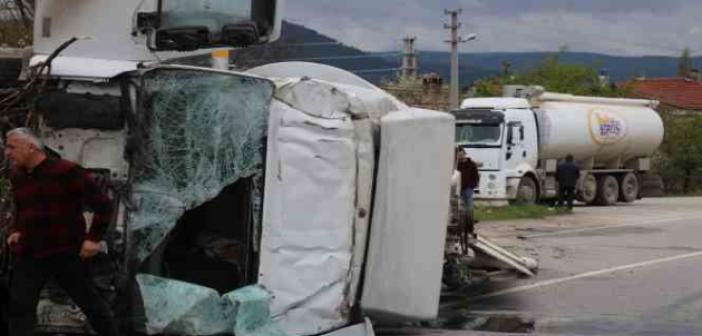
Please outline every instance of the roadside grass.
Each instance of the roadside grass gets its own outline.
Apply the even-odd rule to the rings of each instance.
[[[491,207],[485,207],[477,206],[475,209],[475,218],[481,221],[495,221],[517,219],[536,219],[559,215],[568,214],[573,212],[564,207],[560,208],[550,207],[543,205],[525,205],[523,206]]]

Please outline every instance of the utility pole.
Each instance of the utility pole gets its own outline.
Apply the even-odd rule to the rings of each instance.
[[[475,34],[470,34],[468,37],[464,38],[459,37],[459,30],[462,25],[458,20],[458,16],[462,13],[461,9],[451,11],[446,9],[445,14],[450,16],[450,24],[445,24],[443,28],[450,30],[450,40],[444,41],[451,45],[451,65],[450,92],[449,97],[450,109],[454,110],[459,108],[458,99],[459,83],[458,60],[458,44],[467,42],[473,40],[477,37]]]
[[[401,76],[402,80],[412,80],[416,79],[417,75],[417,59],[414,44],[416,40],[416,37],[407,37],[403,39],[404,45],[401,71]]]

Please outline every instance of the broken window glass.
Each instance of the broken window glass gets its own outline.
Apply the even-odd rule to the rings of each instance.
[[[144,274],[140,274],[136,277],[144,300],[144,306],[147,319],[147,333],[152,334],[160,333],[182,335],[200,335],[233,334],[239,336],[282,336],[286,335],[279,326],[271,317],[269,307],[272,296],[269,292],[257,285],[241,288],[221,296],[215,290],[205,287]]]
[[[133,169],[132,198],[135,208],[129,215],[132,254],[141,262],[157,248],[187,210],[193,209],[216,197],[226,187],[243,178],[251,178],[254,186],[251,192],[253,213],[251,219],[256,229],[260,216],[261,192],[263,169],[263,157],[267,124],[268,109],[272,95],[273,86],[266,80],[211,71],[205,71],[176,68],[160,68],[144,73],[141,100],[142,110],[134,130],[138,148],[132,159]]]

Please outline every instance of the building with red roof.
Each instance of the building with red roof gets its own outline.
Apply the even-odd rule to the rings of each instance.
[[[702,82],[689,78],[654,78],[652,79],[638,79],[627,82],[624,86],[635,96],[641,98],[658,100],[661,104],[661,110],[679,113],[702,113]]]

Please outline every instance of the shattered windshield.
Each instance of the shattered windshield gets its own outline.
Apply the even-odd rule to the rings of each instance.
[[[143,107],[134,131],[138,145],[133,161],[134,168],[132,194],[134,209],[129,215],[133,252],[139,260],[144,260],[157,248],[187,210],[195,208],[216,197],[226,187],[243,178],[252,178],[253,182],[262,181],[263,169],[263,158],[268,110],[273,90],[272,84],[265,80],[222,73],[169,68],[147,71],[144,75],[141,103]],[[259,220],[262,185],[256,185],[253,192],[253,220]]]
[[[484,145],[499,146],[501,142],[502,126],[498,125],[472,124],[456,124],[456,141],[458,144],[471,145]]]

